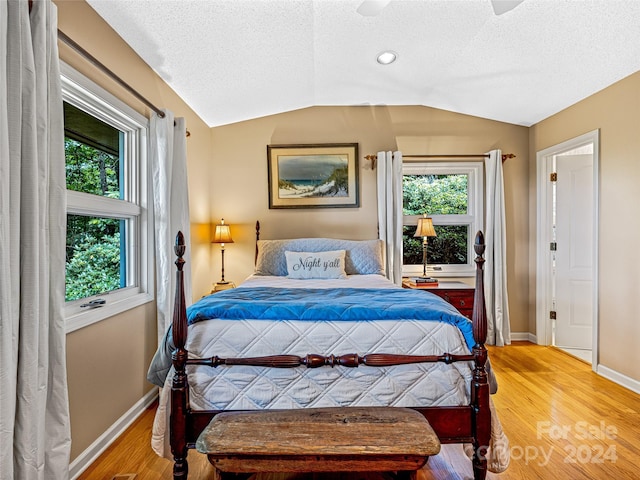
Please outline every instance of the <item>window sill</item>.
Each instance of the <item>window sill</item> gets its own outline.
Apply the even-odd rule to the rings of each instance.
[[[65,307],[65,325],[67,334],[124,312],[139,306],[153,301],[154,297],[148,293],[144,292],[131,295],[118,299],[113,299],[101,307],[97,307],[86,310],[78,311],[78,301],[74,305]],[[81,303],[86,303],[90,299],[84,299]],[[108,295],[103,297],[109,297]]]

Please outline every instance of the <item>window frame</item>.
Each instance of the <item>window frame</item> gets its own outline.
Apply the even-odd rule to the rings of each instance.
[[[64,312],[66,331],[68,333],[121,313],[153,300],[153,235],[150,209],[152,204],[150,197],[148,159],[149,120],[62,61],[60,67],[63,100],[123,132],[123,199],[110,198],[67,189],[67,214],[75,214],[122,219],[127,221],[126,236],[126,257],[127,286],[110,292],[65,302]],[[102,307],[80,307],[88,302],[99,298],[107,301]]]
[[[437,161],[425,162],[412,162],[403,162],[402,175],[433,175],[464,174],[468,175],[468,212],[465,216],[461,214],[443,215],[433,214],[426,212],[432,219],[434,226],[443,225],[466,225],[468,229],[467,256],[468,262],[463,265],[455,265],[427,264],[427,275],[435,277],[474,277],[476,268],[474,260],[475,256],[473,247],[476,232],[483,229],[484,211],[484,165],[483,161],[471,162],[441,162]],[[403,264],[402,269],[403,275],[414,276],[423,273],[423,264],[415,265]],[[423,215],[403,215],[402,227],[412,225],[417,225],[417,220]],[[404,192],[402,192],[401,203],[404,198]]]

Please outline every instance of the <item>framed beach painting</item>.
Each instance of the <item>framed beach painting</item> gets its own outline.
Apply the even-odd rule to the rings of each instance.
[[[344,207],[359,207],[358,174],[358,143],[341,144],[283,145],[267,145],[269,193],[269,208],[321,208]]]

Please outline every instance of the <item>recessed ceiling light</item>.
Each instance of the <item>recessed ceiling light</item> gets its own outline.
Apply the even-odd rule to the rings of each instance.
[[[377,58],[377,62],[383,65],[387,65],[392,63],[396,61],[398,57],[398,54],[392,51],[385,51],[378,54]]]

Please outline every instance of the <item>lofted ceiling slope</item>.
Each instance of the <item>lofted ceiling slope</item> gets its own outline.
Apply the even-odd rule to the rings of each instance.
[[[640,0],[410,0],[406,1],[358,0],[87,0],[102,18],[160,75],[209,126],[217,126],[316,105],[423,105],[520,125],[530,126],[629,75],[640,70]],[[389,66],[376,63],[376,55],[385,49],[397,52],[398,60]]]

